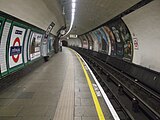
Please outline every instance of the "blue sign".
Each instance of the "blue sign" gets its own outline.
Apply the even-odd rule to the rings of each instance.
[[[21,54],[22,50],[22,46],[12,46],[10,50],[10,56],[17,55]]]
[[[17,34],[22,35],[23,31],[17,30],[16,29],[15,34]]]

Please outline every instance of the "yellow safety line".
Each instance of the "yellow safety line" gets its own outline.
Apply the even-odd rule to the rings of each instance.
[[[89,76],[84,66],[82,61],[79,56],[78,56],[76,52],[75,52],[71,49],[75,54],[77,57],[81,65],[85,75],[86,79],[88,83],[88,85],[90,89],[92,96],[96,109],[99,119],[100,120],[105,120],[105,119],[104,115],[100,106],[100,104],[97,97],[93,87]]]

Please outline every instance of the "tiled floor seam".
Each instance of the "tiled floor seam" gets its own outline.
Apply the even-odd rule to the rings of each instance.
[[[73,68],[73,63],[71,63],[67,70],[66,78],[63,85],[61,96],[59,101],[58,104],[54,118],[54,120],[63,120],[70,119],[72,120],[73,118],[73,113],[74,105],[70,104],[70,102],[73,102],[74,98],[73,100],[74,94],[74,89],[72,89],[74,86],[74,81],[73,83],[74,77],[74,71],[72,70]],[[62,110],[61,111],[59,107],[62,105],[60,104],[64,105],[61,107],[65,107],[66,112]],[[70,61],[73,61],[73,58],[71,57],[72,60]],[[69,98],[68,99],[68,100],[65,99]],[[64,114],[64,115],[61,114],[65,113]],[[64,98],[65,97],[67,98]],[[70,101],[71,100],[73,101]],[[66,108],[67,107],[69,108]],[[66,118],[67,117],[69,118]]]

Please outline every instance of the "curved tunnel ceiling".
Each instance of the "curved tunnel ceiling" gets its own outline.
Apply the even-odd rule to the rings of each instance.
[[[63,17],[64,19],[62,12],[61,4],[59,0],[43,0],[50,11],[54,13],[56,16],[58,22],[62,25],[64,25],[64,21]]]
[[[75,19],[72,31],[71,32],[79,35],[87,32],[104,23],[108,21],[119,14],[131,7],[137,3],[141,1],[142,0],[76,0],[76,8]],[[71,19],[71,1],[73,0],[60,0],[61,2],[62,7],[64,7],[65,12],[65,16],[67,28],[69,27]]]

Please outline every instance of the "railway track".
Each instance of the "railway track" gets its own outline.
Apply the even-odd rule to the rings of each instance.
[[[94,72],[100,83],[109,97],[112,103],[115,107],[118,114],[122,120],[160,120],[160,96],[156,93],[151,90],[147,87],[139,82],[138,80],[134,79],[120,71],[96,57],[92,55],[86,51],[85,52],[79,49],[80,50],[77,50],[87,62],[91,68]],[[135,110],[133,106],[136,106],[136,110]]]

